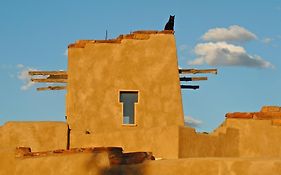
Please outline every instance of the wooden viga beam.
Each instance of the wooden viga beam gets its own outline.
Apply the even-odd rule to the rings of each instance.
[[[30,70],[29,75],[34,76],[46,76],[48,77],[38,78],[31,78],[32,83],[33,82],[40,83],[67,83],[67,72],[65,71],[31,71]]]
[[[67,79],[63,79],[53,78],[44,78],[46,79],[42,78],[43,79],[39,78],[31,78],[32,83],[33,82],[40,83],[67,83]]]
[[[45,76],[50,75],[62,75],[67,76],[67,72],[65,71],[29,71],[29,75],[33,76],[34,75],[41,75]]]
[[[182,74],[195,74],[204,73],[208,73],[217,74],[217,69],[179,69],[179,73]]]
[[[208,78],[206,77],[180,77],[180,81],[199,81],[208,80]]]
[[[41,87],[37,88],[37,91],[51,90],[65,90],[66,88],[66,86],[50,86],[46,87]]]
[[[181,89],[193,89],[194,90],[199,89],[199,86],[197,85],[181,85]]]

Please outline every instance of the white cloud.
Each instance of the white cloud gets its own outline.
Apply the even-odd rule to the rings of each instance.
[[[184,118],[184,122],[186,126],[197,127],[201,125],[202,123],[202,121],[195,119],[189,116],[185,116]]]
[[[274,40],[271,38],[267,37],[262,40],[262,41],[264,44],[268,44],[272,42]]]
[[[197,44],[194,50],[194,51],[197,56],[195,60],[188,62],[191,65],[201,65],[207,63],[208,65],[217,66],[244,66],[248,67],[267,68],[272,68],[274,67],[270,62],[266,61],[262,58],[260,56],[248,54],[244,48],[240,46],[229,44],[225,42],[218,42],[214,43],[212,42],[208,42],[210,43],[205,43]]]
[[[24,68],[24,65],[22,64],[17,64],[17,66],[16,64],[17,68]]]
[[[68,57],[68,49],[66,49],[63,54],[64,56]]]
[[[21,90],[27,90],[32,87],[35,83],[31,81],[31,76],[27,73],[30,71],[34,71],[37,69],[27,67],[21,64],[19,64],[16,66],[20,69],[21,69],[17,76],[19,80],[20,80],[24,83],[21,87]]]
[[[253,40],[257,39],[257,36],[253,33],[242,27],[237,25],[233,25],[227,28],[217,28],[209,29],[202,37],[203,40],[208,41],[246,41]]]
[[[180,44],[179,49],[180,51],[184,51],[189,49],[189,46],[185,44],[181,45]]]

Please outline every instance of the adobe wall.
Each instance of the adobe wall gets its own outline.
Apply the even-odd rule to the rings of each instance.
[[[281,107],[263,107],[260,112],[246,113],[230,113],[226,115],[226,119],[221,126],[217,128],[214,132],[209,134],[197,133],[193,130],[182,128],[180,132],[179,154],[181,158],[188,157],[265,157],[281,157],[281,146]]]
[[[67,124],[63,122],[8,122],[0,127],[0,153],[14,151],[16,147],[21,146],[27,147],[31,147],[33,151],[42,151],[58,149],[66,149],[67,143]]]
[[[70,144],[72,148],[83,147],[122,147],[124,150],[124,152],[135,152],[139,151],[152,152],[155,157],[158,158],[174,159],[178,158],[179,152],[178,148],[179,146],[179,128],[175,126],[173,127],[156,127],[149,129],[142,129],[131,127],[127,127],[126,131],[121,130],[112,132],[87,134],[81,133],[72,133],[71,140]]]
[[[67,154],[52,156],[46,156],[26,158],[15,158],[14,154],[9,153],[5,153],[1,154],[0,165],[0,175],[49,175],[89,175],[87,174],[99,175],[101,170],[109,166],[108,157],[105,153],[103,154],[83,153],[71,154],[67,155]]]
[[[281,157],[281,139],[280,141],[281,135],[281,125],[276,125],[270,120],[266,120],[244,119],[227,119],[224,127],[234,128],[239,130],[239,140],[238,144],[239,152],[240,157]]]
[[[123,147],[125,151],[145,151],[152,152],[156,157],[169,159],[197,157],[281,157],[281,149],[279,145],[281,144],[281,123],[278,117],[281,119],[281,113],[273,112],[258,112],[251,115],[247,113],[237,113],[240,115],[232,118],[228,117],[221,126],[216,129],[213,133],[208,134],[200,133],[196,133],[194,129],[189,127],[158,127],[147,129],[141,129],[128,126],[124,132],[122,130],[109,133],[95,133],[89,134],[77,133],[73,132],[71,140],[71,147],[100,146],[118,146]]]
[[[225,133],[220,133],[217,135],[212,134],[196,133],[194,129],[187,128],[181,127],[179,133],[179,158],[196,157],[239,157],[239,151],[238,147],[239,139],[239,130],[237,129],[231,128],[227,128]]]
[[[0,174],[7,175],[5,174],[14,175],[58,175],[56,174],[65,175],[111,175],[121,174],[134,175],[153,175],[157,174],[166,175],[176,174],[187,175],[193,174],[208,175],[263,175],[267,174],[274,175],[279,175],[281,171],[281,158],[269,158],[265,159],[253,158],[197,158],[179,159],[165,160],[147,161],[141,164],[109,166],[107,155],[103,154],[101,155],[97,155],[90,153],[77,153],[79,154],[51,156],[47,156],[32,158],[15,158],[10,156],[4,155],[3,159],[0,159]]]
[[[95,40],[86,40],[78,41],[74,44],[69,45],[68,54],[68,80],[66,104],[67,114],[67,121],[72,130],[71,134],[88,132],[93,133],[105,133],[112,132],[116,130],[124,131],[129,128],[126,126],[122,125],[122,104],[119,100],[120,91],[125,90],[136,90],[139,94],[139,99],[138,104],[135,104],[136,125],[131,127],[142,128],[146,128],[172,126],[183,126],[184,122],[178,68],[175,39],[173,33],[166,31],[141,31],[128,35],[122,35],[116,39],[99,41]]]
[[[182,175],[279,175],[281,171],[281,158],[269,159],[245,158],[187,158],[189,159],[166,160],[154,161],[150,161],[146,163],[132,166],[126,166],[120,167],[111,168],[110,170],[107,170],[108,174],[109,175],[110,173],[115,174],[118,172],[122,172],[119,174],[133,174],[132,172],[135,170],[142,169],[143,171],[142,175],[156,175],[154,174],[169,175],[179,174]]]

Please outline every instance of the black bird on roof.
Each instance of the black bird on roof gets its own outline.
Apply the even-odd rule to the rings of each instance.
[[[169,20],[166,24],[164,30],[174,30],[174,24],[175,14],[174,16],[170,15]]]

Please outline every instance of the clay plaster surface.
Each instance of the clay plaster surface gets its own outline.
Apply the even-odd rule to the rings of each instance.
[[[83,131],[87,130],[93,133],[109,132],[115,130],[127,130],[128,127],[122,125],[122,105],[119,100],[119,95],[120,91],[127,91],[134,90],[139,92],[139,102],[135,106],[136,128],[147,128],[163,126],[183,126],[183,113],[180,88],[179,79],[175,40],[173,34],[137,34],[137,39],[124,39],[117,43],[94,43],[88,42],[83,48],[70,47],[68,51],[69,58],[68,67],[67,108],[68,123],[73,131]]]
[[[69,57],[68,68],[67,105],[67,121],[71,128],[70,137],[71,147],[90,146],[119,146],[123,147],[125,151],[153,151],[158,157],[174,158],[178,158],[178,127],[184,125],[183,118],[183,112],[176,50],[175,39],[173,33],[166,33],[141,32],[128,35],[121,36],[122,40],[104,41],[100,42],[94,41],[78,41],[76,44],[70,45],[68,52]],[[138,91],[138,102],[135,106],[135,125],[122,125],[122,104],[119,99],[120,91]],[[171,138],[169,143],[167,143],[167,138]]]
[[[88,147],[93,146],[97,147],[102,146],[109,147],[107,146],[118,147],[122,147],[125,152],[135,152],[139,151],[152,152],[155,157],[166,158],[171,158],[173,159],[178,158],[179,150],[178,151],[179,137],[179,128],[175,126],[173,127],[156,127],[149,129],[127,128],[126,132],[122,130],[109,133],[99,133],[91,135],[92,134],[76,133],[72,134],[72,138],[71,147],[75,148],[76,147]]]
[[[242,118],[228,118],[225,122],[212,133],[209,134],[197,133],[184,129],[181,130],[180,135],[180,146],[179,150],[180,154],[180,157],[266,157],[264,158],[273,157],[281,157],[281,150],[280,146],[281,142],[281,129],[280,125],[276,125],[270,120],[240,119]]]
[[[31,147],[33,151],[43,151],[55,149],[65,149],[67,142],[67,124],[63,122],[8,122],[1,126],[0,127],[0,152],[5,151],[14,151],[16,147],[20,146],[27,147]]]
[[[118,174],[137,175],[153,175],[157,174],[166,175],[177,174],[188,175],[192,174],[209,175],[247,175],[251,174],[256,175],[263,175],[267,174],[274,175],[279,175],[281,170],[281,158],[265,158],[261,159],[257,158],[197,158],[177,159],[150,161],[140,164],[116,166],[110,166],[108,162],[107,155],[103,154],[97,155],[89,153],[79,153],[81,154],[54,156],[31,158],[27,158],[21,159],[15,158],[10,155],[4,155],[5,161],[0,160],[0,174],[7,175],[5,174],[16,175],[20,174],[23,175],[35,175],[39,174],[44,175],[58,175],[56,174],[65,175],[74,175],[78,174],[85,175],[114,175]]]

